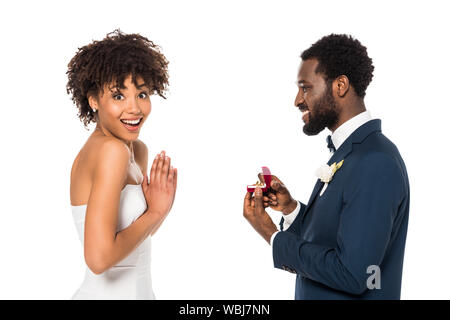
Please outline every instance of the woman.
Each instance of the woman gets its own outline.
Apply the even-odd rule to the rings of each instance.
[[[72,299],[154,299],[150,271],[150,238],[157,231],[173,205],[177,183],[177,170],[171,166],[171,160],[163,151],[154,159],[150,172],[150,181],[147,176],[148,158],[147,146],[137,138],[141,128],[151,111],[150,95],[155,93],[163,97],[168,81],[167,67],[168,63],[155,44],[139,34],[125,34],[116,29],[101,41],[95,41],[79,49],[68,65],[68,77],[67,90],[79,111],[78,117],[84,122],[85,127],[91,122],[96,123],[96,127],[75,159],[72,167],[70,191],[72,212],[80,239],[84,247],[84,257],[87,267],[84,281]]]

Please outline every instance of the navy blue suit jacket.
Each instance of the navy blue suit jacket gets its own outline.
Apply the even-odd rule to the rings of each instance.
[[[295,295],[295,299],[400,299],[403,261],[409,213],[410,192],[406,167],[395,145],[381,133],[381,119],[375,119],[367,122],[354,131],[344,142],[328,161],[328,165],[344,160],[342,167],[336,172],[322,196],[318,195],[324,184],[318,179],[307,205],[301,203],[301,210],[292,224],[287,230],[279,232],[273,240],[273,257],[275,267],[297,273]],[[367,269],[372,265],[379,266],[379,271],[381,288],[369,289],[367,282],[373,271]]]

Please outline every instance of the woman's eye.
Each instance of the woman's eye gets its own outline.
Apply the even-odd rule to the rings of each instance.
[[[145,92],[141,92],[139,95],[139,97],[144,99],[147,98],[148,94]]]
[[[114,95],[113,94],[113,98],[116,100],[123,100],[124,97],[122,96],[124,95],[118,94]]]

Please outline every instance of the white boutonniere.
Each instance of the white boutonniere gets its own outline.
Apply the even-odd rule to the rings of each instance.
[[[325,182],[325,185],[322,190],[320,194],[320,197],[326,189],[328,184],[332,179],[335,173],[342,165],[344,161],[345,160],[342,160],[338,163],[334,162],[333,164],[329,166],[330,165],[325,164],[320,167],[316,170],[316,176],[323,182]]]

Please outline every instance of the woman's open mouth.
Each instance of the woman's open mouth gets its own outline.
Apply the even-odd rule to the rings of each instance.
[[[122,119],[120,120],[123,124],[125,128],[129,130],[130,132],[134,132],[138,130],[142,121],[143,118],[140,118],[136,119],[132,119],[134,120],[128,119]]]

